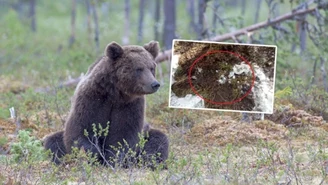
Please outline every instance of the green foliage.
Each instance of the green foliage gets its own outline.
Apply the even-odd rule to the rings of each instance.
[[[292,89],[289,87],[287,87],[281,90],[277,90],[279,91],[275,92],[275,98],[279,98],[277,99],[290,96],[292,93]]]
[[[145,145],[148,140],[145,138],[149,136],[148,132],[144,133],[138,133],[139,141],[137,144],[137,147],[141,149],[139,150],[143,150]]]
[[[0,150],[6,143],[7,145],[8,139],[5,137],[4,137],[0,136]]]
[[[76,147],[72,147],[72,150],[70,154],[65,155],[64,160],[66,162],[72,162],[79,165],[84,165],[82,166],[86,167],[86,165],[96,165],[96,167],[99,163],[96,156],[95,156],[90,152],[87,151],[83,148],[80,149]]]
[[[95,137],[99,136],[100,137],[104,136],[104,137],[108,136],[109,126],[109,122],[107,122],[106,126],[104,129],[100,123],[98,124],[98,128],[97,128],[95,123],[92,124],[93,136]],[[86,129],[85,132],[86,134]]]
[[[100,153],[100,157],[104,160],[106,165],[117,168],[118,167],[122,168],[131,167],[138,167],[142,168],[146,167],[150,167],[155,170],[163,169],[165,164],[157,164],[156,159],[160,154],[154,155],[149,155],[144,151],[144,147],[147,142],[148,132],[138,133],[139,142],[134,146],[130,146],[126,140],[123,140],[123,143],[119,143],[115,146],[102,146],[105,147],[110,147],[111,151],[114,155],[107,159],[105,155],[104,149],[99,144],[99,138],[103,139],[108,136],[109,128],[109,121],[104,129],[101,124],[92,124],[92,130],[93,134],[91,136],[86,129],[83,134],[90,139],[88,140],[94,144],[94,145],[98,147],[98,152]],[[71,161],[75,157],[81,158],[78,148],[74,148],[72,154],[69,155],[69,160],[66,156],[66,160]],[[98,160],[89,152],[87,156],[82,156],[85,160],[94,163]]]
[[[311,85],[311,78],[308,82],[302,78],[298,77],[296,77],[296,75],[292,73],[288,78],[280,82],[281,87],[285,86],[286,87],[282,90],[276,92],[275,97],[279,99],[286,99],[293,103],[294,105],[298,106],[302,106],[307,105],[304,109],[312,112],[318,115],[322,115],[324,119],[328,119],[328,92],[325,91],[324,88],[316,85]]]
[[[9,117],[10,116],[9,111],[8,109],[0,107],[0,118],[3,118],[4,119]]]
[[[5,21],[9,24],[4,25],[3,22],[0,22],[3,32],[3,36],[1,40],[1,46],[9,45],[14,47],[15,48],[21,47],[24,43],[24,35],[26,34],[26,30],[25,25],[24,25],[19,21],[17,13],[12,8],[2,19],[7,20]]]
[[[30,132],[24,130],[20,130],[18,133],[18,141],[12,144],[11,149],[10,151],[13,157],[13,162],[19,163],[24,162],[31,164],[35,163],[36,162],[44,160],[47,158],[48,154],[44,149],[42,145],[40,140],[35,139],[35,137],[31,136],[30,137]]]

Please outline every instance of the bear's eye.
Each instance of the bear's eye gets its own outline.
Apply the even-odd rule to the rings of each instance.
[[[151,69],[150,67],[151,72],[154,73],[155,71],[156,70],[152,67]]]
[[[136,69],[137,73],[139,73],[143,71],[143,68],[138,68]]]

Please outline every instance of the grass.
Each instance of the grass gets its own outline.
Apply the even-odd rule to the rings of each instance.
[[[223,147],[199,147],[199,145],[186,144],[173,142],[171,149],[175,152],[171,152],[168,162],[168,170],[156,170],[152,171],[144,168],[118,169],[114,171],[103,166],[91,165],[87,163],[85,154],[79,152],[78,159],[65,166],[56,166],[46,161],[44,162],[22,163],[18,166],[10,163],[3,163],[7,160],[2,159],[1,163],[2,170],[6,169],[2,175],[9,177],[15,182],[16,178],[20,178],[22,182],[39,183],[48,183],[65,184],[69,182],[92,184],[96,183],[105,184],[206,184],[269,184],[286,183],[290,181],[294,184],[298,183],[309,184],[319,184],[326,176],[325,162],[328,156],[324,146],[328,146],[326,142],[301,144],[298,142],[285,139],[285,145],[277,141],[258,141],[249,146],[245,145],[235,145],[229,144]],[[297,145],[302,145],[302,147],[297,147]]]
[[[310,40],[306,57],[290,52],[292,40],[298,37],[292,34],[276,43],[270,32],[265,39],[265,44],[278,44],[277,91],[290,86],[289,92],[281,91],[275,101],[275,108],[278,112],[272,116],[282,115],[283,118],[290,118],[290,124],[282,125],[270,121],[245,123],[239,122],[240,114],[235,113],[168,108],[169,77],[166,63],[160,64],[164,72],[164,83],[157,93],[147,96],[147,120],[154,127],[166,132],[170,139],[170,154],[167,170],[151,170],[146,168],[112,169],[88,163],[88,156],[77,150],[77,158],[64,166],[57,166],[49,162],[49,158],[42,160],[29,160],[29,156],[16,149],[8,154],[4,152],[14,146],[20,146],[40,152],[42,148],[30,144],[48,134],[61,129],[70,107],[70,99],[75,87],[58,88],[58,84],[70,78],[74,78],[85,72],[90,64],[102,53],[102,49],[111,41],[115,40],[120,43],[123,27],[123,3],[119,2],[110,3],[109,12],[98,10],[100,21],[100,52],[96,51],[94,42],[88,39],[85,22],[85,7],[80,3],[77,8],[76,41],[72,48],[67,47],[70,30],[70,4],[64,0],[37,3],[37,33],[29,31],[28,21],[19,19],[17,13],[11,9],[2,9],[0,21],[0,170],[0,182],[10,184],[67,184],[71,183],[90,184],[274,184],[291,182],[291,184],[327,184],[328,163],[327,123],[323,120],[318,122],[304,118],[284,111],[287,106],[291,111],[306,110],[315,115],[327,109],[324,104],[326,93],[322,91],[322,79],[317,76],[317,86],[306,90],[312,71],[313,62],[318,54],[326,59],[327,55],[324,51],[328,44],[322,41],[321,49],[314,47]],[[177,32],[182,39],[192,39],[197,37],[188,28],[189,22],[184,3],[179,1],[177,9]],[[150,2],[145,17],[143,44],[153,39],[153,14],[150,10],[154,2]],[[138,2],[133,0],[131,7],[131,44],[136,44],[136,36],[138,13]],[[239,9],[225,8],[224,16],[235,20],[227,22],[237,28],[239,23],[236,15]],[[28,130],[31,134],[23,146],[15,130]],[[253,12],[246,11],[244,26],[253,23]],[[20,125],[16,125],[17,121],[11,119],[9,111],[11,107],[15,108],[17,117],[20,121]],[[304,100],[310,105],[317,105],[319,110],[310,109],[304,103],[296,104]],[[12,161],[14,154],[22,154],[21,162]],[[262,2],[263,9],[260,13],[260,17],[266,17],[265,3]],[[48,93],[37,92],[36,88],[50,88]],[[295,127],[293,120],[301,120],[302,126]],[[288,11],[289,6],[281,6],[283,12]],[[226,32],[226,28],[217,28],[217,31]],[[213,17],[210,8],[206,16]],[[290,69],[294,71],[295,78],[291,77]]]

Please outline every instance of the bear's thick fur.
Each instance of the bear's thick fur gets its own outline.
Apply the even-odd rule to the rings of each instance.
[[[48,136],[44,139],[44,145],[46,149],[50,149],[54,154],[53,162],[59,163],[61,157],[67,153],[70,153],[73,146],[89,151],[96,155],[102,163],[114,165],[107,160],[116,156],[118,151],[113,148],[119,148],[119,154],[118,161],[123,162],[124,155],[128,148],[130,148],[139,154],[146,153],[142,158],[147,159],[149,155],[153,156],[156,155],[156,162],[164,162],[168,156],[168,147],[169,143],[166,135],[147,126],[144,132],[142,132],[144,124],[145,100],[144,95],[153,93],[157,91],[160,85],[155,78],[155,72],[156,64],[154,60],[159,51],[159,47],[158,42],[152,41],[142,47],[140,46],[121,46],[114,42],[110,43],[105,50],[105,55],[90,66],[87,73],[77,86],[74,95],[72,99],[70,112],[65,125],[65,130],[53,134]],[[105,129],[109,123],[108,135],[96,136],[93,130],[93,123],[98,129],[100,124]],[[139,141],[139,134],[143,133],[147,142],[141,152],[136,145]]]
[[[53,153],[53,158],[52,160],[57,164],[61,163],[60,162],[60,158],[66,154],[66,148],[64,144],[63,139],[64,131],[59,131],[54,133],[53,133],[45,137],[44,142],[43,144],[46,149],[50,149]]]

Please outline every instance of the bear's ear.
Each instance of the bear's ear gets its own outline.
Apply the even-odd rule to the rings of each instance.
[[[144,48],[155,58],[156,58],[158,54],[160,49],[159,48],[159,43],[156,41],[153,41],[149,42],[150,43],[144,45]]]
[[[104,53],[105,55],[106,56],[112,59],[112,60],[116,60],[118,58],[122,56],[123,52],[124,52],[122,47],[118,44],[115,42],[110,42],[112,43],[108,44],[106,48]]]

